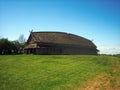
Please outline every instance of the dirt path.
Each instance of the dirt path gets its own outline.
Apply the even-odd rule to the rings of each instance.
[[[91,81],[90,81],[87,83],[87,87],[86,87],[82,89],[77,89],[80,90],[120,90],[120,88],[117,87],[117,88],[113,85],[113,81],[111,81],[112,79],[113,78],[107,75],[100,75],[96,77]]]
[[[110,74],[103,75],[99,75],[95,77],[94,78],[93,80],[88,82],[86,85],[86,87],[81,89],[76,89],[79,90],[120,90],[120,62],[118,60],[117,61],[115,57],[112,57],[112,63],[113,69],[112,67],[112,72],[110,72]]]

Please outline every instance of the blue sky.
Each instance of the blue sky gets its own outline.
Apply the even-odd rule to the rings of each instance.
[[[91,40],[97,45],[100,50],[104,53],[105,52],[101,50],[105,50],[107,47],[107,53],[111,53],[114,51],[109,52],[108,46],[109,47],[113,49],[111,50],[115,50],[114,53],[120,53],[120,48],[119,50],[120,44],[120,39],[119,41],[120,35],[120,0],[0,0],[0,37],[8,38],[10,40],[17,40],[20,34],[24,34],[25,38],[27,39],[29,35],[29,31],[33,28],[33,31],[58,31],[71,33],[79,35]]]

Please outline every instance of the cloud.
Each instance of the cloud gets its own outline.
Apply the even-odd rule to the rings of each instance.
[[[120,54],[120,46],[98,46],[98,50],[100,51],[100,54]]]

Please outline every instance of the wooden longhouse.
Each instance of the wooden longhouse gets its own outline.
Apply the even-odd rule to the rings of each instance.
[[[91,41],[87,39],[73,34],[61,32],[31,32],[29,38],[28,38],[26,47],[24,48],[24,52],[27,54],[87,54],[96,55],[98,51],[96,48],[95,44]]]

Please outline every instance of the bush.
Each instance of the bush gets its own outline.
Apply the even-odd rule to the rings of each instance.
[[[22,51],[25,45],[25,43],[20,43],[17,41],[9,41],[9,40],[5,38],[1,38],[3,39],[0,39],[0,54],[4,54],[2,55],[7,54],[17,54],[22,52],[21,49]]]

